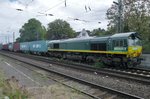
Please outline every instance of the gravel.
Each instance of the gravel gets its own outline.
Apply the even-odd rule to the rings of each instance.
[[[150,85],[143,85],[139,83],[125,80],[116,78],[114,77],[110,77],[106,75],[102,75],[95,73],[91,73],[80,70],[70,68],[66,67],[58,66],[50,64],[44,62],[40,62],[30,59],[24,58],[20,58],[18,59],[23,59],[23,60],[32,62],[32,63],[47,67],[53,70],[54,70],[65,73],[65,74],[78,77],[78,78],[82,78],[83,80],[83,78],[89,81],[94,82],[101,85],[115,89],[121,91],[136,95],[142,97],[146,99],[150,99]]]
[[[118,90],[132,94],[142,97],[146,99],[150,99],[150,85],[143,85],[139,83],[134,82],[125,80],[112,77],[110,77],[106,75],[105,76],[103,75],[98,74],[94,73],[92,74],[87,72],[83,72],[83,71],[70,68],[67,68],[59,66],[51,66],[50,68],[54,70],[55,70],[65,73],[69,75],[78,77],[79,78],[83,78],[89,81],[93,82],[93,81],[98,84],[108,87]]]

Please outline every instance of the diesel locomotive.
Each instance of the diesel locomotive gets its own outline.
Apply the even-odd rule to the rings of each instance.
[[[111,36],[101,37],[97,37],[77,38],[62,40],[53,40],[49,42],[48,51],[49,54],[53,56],[64,57],[62,58],[67,58],[69,57],[87,61],[93,61],[98,60],[106,65],[115,66],[132,67],[140,64],[141,60],[140,56],[142,52],[142,47],[140,38],[136,32],[130,32],[126,33],[121,33],[115,34]]]

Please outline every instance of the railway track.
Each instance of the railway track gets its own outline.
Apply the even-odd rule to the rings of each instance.
[[[142,74],[150,76],[150,69],[137,68],[132,68],[133,73],[134,72],[137,72],[142,75]]]
[[[99,85],[95,83],[88,81],[85,80],[80,78],[75,77],[70,75],[66,75],[65,73],[61,73],[57,71],[53,70],[51,70],[51,69],[44,66],[43,66],[36,64],[32,63],[32,61],[30,62],[31,61],[22,60],[22,59],[18,57],[19,58],[14,57],[14,55],[6,54],[2,54],[8,57],[13,58],[27,64],[37,67],[46,71],[54,73],[70,79],[78,82],[84,85],[90,86],[88,87],[90,88],[88,89],[93,90],[95,91],[92,93],[87,92],[90,90],[88,90],[83,91],[76,89],[77,90],[96,99],[106,99],[104,98],[111,99],[142,99],[142,98],[135,95],[129,94],[121,91],[115,90],[114,89]],[[67,86],[70,87],[72,86]]]
[[[49,59],[48,57],[44,57],[32,55],[23,54],[17,53],[13,53],[9,52],[9,53],[14,54],[28,58],[35,59],[39,61],[47,62],[47,63],[59,65],[67,67],[69,67],[81,70],[87,71],[93,73],[95,73],[99,75],[99,74],[102,75],[100,74],[106,75],[112,77],[120,78],[133,81],[133,82],[137,82],[148,85],[150,84],[150,70],[138,69],[135,68],[123,70],[123,69],[107,68],[97,68],[93,67],[83,64],[76,63],[65,61],[57,60]]]
[[[119,71],[124,72],[131,74],[133,74],[134,76],[134,74],[139,76],[140,77],[144,77],[142,78],[146,77],[144,78],[149,79],[150,77],[150,70],[141,68],[136,68],[124,69],[125,70],[121,69],[111,68],[105,68],[112,71],[117,71],[121,72]]]

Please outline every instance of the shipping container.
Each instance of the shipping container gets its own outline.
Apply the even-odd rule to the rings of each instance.
[[[14,43],[13,46],[13,51],[15,52],[19,52],[20,50],[20,44],[18,43]]]
[[[49,41],[41,40],[43,41],[34,41],[30,42],[29,47],[30,45],[30,51],[33,52],[46,53],[48,51],[48,47]]]
[[[20,43],[20,51],[25,52],[29,52],[29,42],[22,42],[24,43]]]
[[[9,51],[13,51],[13,43],[9,43],[8,46]]]
[[[4,50],[8,50],[8,44],[4,44],[2,48]]]

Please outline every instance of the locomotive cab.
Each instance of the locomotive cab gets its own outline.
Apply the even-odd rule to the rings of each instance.
[[[113,46],[112,50],[116,52],[115,55],[116,53],[116,57],[114,57],[115,61],[116,59],[120,60],[120,64],[124,65],[122,66],[131,67],[136,66],[140,64],[141,63],[141,59],[140,57],[142,53],[142,49],[141,40],[139,37],[139,35],[135,32],[130,32],[126,33],[120,33],[112,35],[111,37],[113,40]],[[119,56],[119,51],[122,54],[120,55]]]
[[[128,67],[133,67],[139,65],[141,62],[141,58],[140,57],[142,53],[142,47],[141,40],[138,36],[137,33],[133,33],[135,34],[131,34],[128,38],[128,50],[127,55],[128,61],[127,65],[128,63]]]

